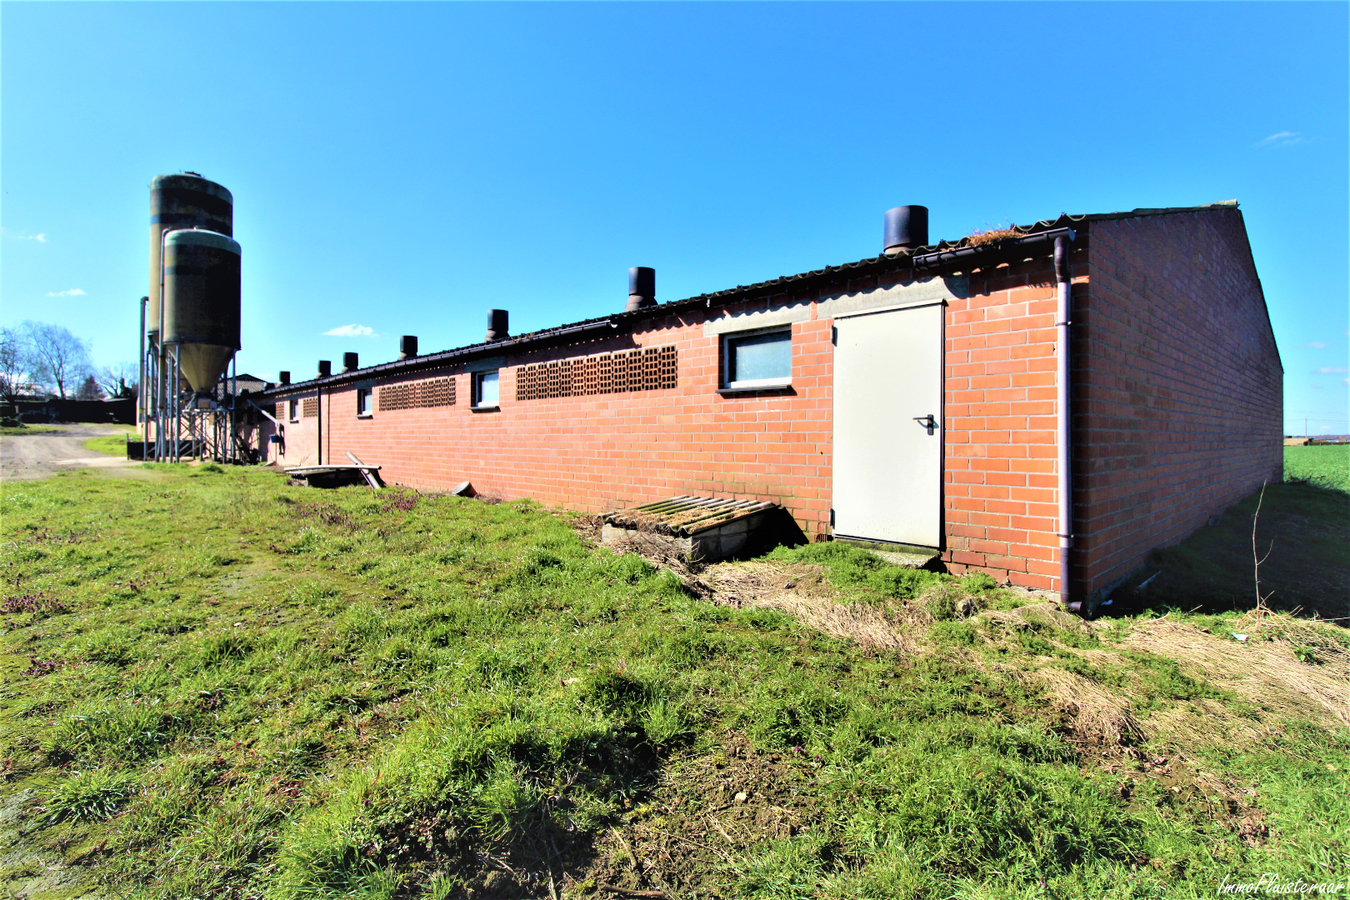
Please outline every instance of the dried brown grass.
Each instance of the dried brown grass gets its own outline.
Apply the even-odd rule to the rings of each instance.
[[[977,651],[954,650],[970,663],[1032,686],[1059,713],[1072,740],[1095,753],[1113,756],[1149,741],[1158,741],[1184,752],[1221,745],[1248,748],[1260,747],[1284,722],[1299,718],[1326,727],[1350,727],[1350,653],[1328,632],[1333,626],[1273,613],[1237,622],[1252,635],[1244,644],[1183,621],[1155,620],[1133,623],[1118,640],[1109,636],[1110,622],[1088,622],[1050,602],[1032,602],[1011,610],[981,609],[958,582],[940,583],[909,603],[849,604],[826,580],[824,566],[761,561],[721,563],[705,567],[690,563],[672,550],[668,540],[637,532],[624,547],[676,572],[693,594],[723,605],[777,610],[826,635],[853,642],[866,651],[916,655],[936,650],[928,629],[935,621],[932,611],[950,603],[956,619],[972,617],[988,642],[1013,641],[1018,630],[1029,629],[1094,666],[1109,666],[1124,674],[1123,685],[1102,684],[1052,663],[1049,657],[1021,656],[1014,666]],[[1185,674],[1235,696],[1249,707],[1211,699],[1166,702],[1141,713],[1134,699],[1143,695],[1145,672],[1125,651],[1144,651],[1176,662]],[[1317,647],[1317,663],[1304,662],[1294,655],[1294,646]],[[1106,639],[1094,645],[1084,639],[1094,634]]]
[[[1189,624],[1160,621],[1141,623],[1123,640],[1123,647],[1147,651],[1177,661],[1188,674],[1196,675],[1279,718],[1301,718],[1326,727],[1350,727],[1350,657],[1333,642],[1323,642],[1318,663],[1304,662],[1295,656],[1286,628],[1310,641],[1318,639],[1318,629],[1334,626],[1310,626],[1285,615],[1277,627],[1261,632],[1262,623],[1253,620],[1247,643],[1226,639]]]
[[[737,608],[752,606],[780,611],[793,616],[808,626],[830,636],[853,641],[865,650],[915,653],[924,648],[922,623],[917,620],[926,614],[914,608],[893,605],[845,604],[839,602],[839,594],[825,579],[823,566],[805,563],[785,564],[747,562],[710,566],[698,580],[712,601]]]
[[[994,243],[1006,239],[1020,236],[1020,232],[1013,228],[995,229],[983,232],[977,232],[966,237],[966,245],[974,247]]]
[[[1158,620],[1135,623],[1118,642],[1106,640],[1094,647],[1070,646],[1058,632],[1105,634],[1110,624],[1086,622],[1047,603],[1006,611],[989,610],[979,614],[991,641],[1010,639],[1018,629],[1032,628],[1052,643],[1095,666],[1110,667],[1125,676],[1122,685],[1102,684],[1062,668],[1048,657],[1025,658],[1021,669],[982,662],[1041,690],[1079,742],[1107,750],[1155,740],[1187,752],[1214,746],[1257,748],[1290,720],[1304,720],[1327,728],[1350,727],[1350,657],[1324,624],[1307,622],[1285,615],[1252,616],[1238,622],[1251,633],[1245,644],[1189,623]],[[1145,652],[1176,662],[1185,675],[1236,697],[1239,703],[1203,698],[1162,703],[1142,713],[1133,698],[1143,695],[1146,673],[1127,651]],[[1317,646],[1317,663],[1304,662],[1294,655],[1294,646]]]
[[[1029,603],[1012,610],[986,610],[980,613],[980,618],[988,623],[1014,629],[1021,628],[1034,628],[1076,632],[1085,635],[1091,632],[1092,626],[1076,614],[1065,612],[1054,602]]]
[[[1044,667],[1035,673],[1035,682],[1046,692],[1053,707],[1064,717],[1069,728],[1077,737],[1077,742],[1099,748],[1132,745],[1145,741],[1148,736],[1133,713],[1129,700],[1072,672],[1053,667]]]

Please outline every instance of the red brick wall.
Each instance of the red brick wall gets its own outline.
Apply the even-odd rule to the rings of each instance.
[[[972,273],[968,298],[949,303],[946,328],[946,407],[945,510],[948,545],[943,557],[950,571],[980,570],[1023,587],[1059,590],[1056,384],[1055,330],[1057,291],[1052,261],[1048,258]],[[1074,281],[1086,282],[1087,256],[1081,249],[1072,256]]]
[[[1177,542],[1229,504],[1282,476],[1282,370],[1240,212],[1233,208],[1093,222],[1089,252],[1090,289],[1076,296],[1073,327],[1076,566],[1071,574],[1076,592],[1085,596],[1109,586],[1145,562],[1151,549]]]
[[[462,366],[422,371],[387,383],[448,376],[456,378],[456,406],[375,412],[371,419],[357,419],[354,385],[324,392],[324,461],[346,462],[344,452],[350,450],[365,462],[380,464],[385,481],[425,490],[443,490],[467,479],[478,492],[508,498],[530,497],[545,503],[589,512],[621,508],[681,494],[769,500],[784,504],[810,538],[828,532],[830,441],[830,322],[810,321],[792,325],[793,390],[724,396],[718,394],[719,338],[703,334],[701,316],[653,320],[632,336],[545,352],[512,355],[500,372],[500,411],[472,412],[470,375]],[[676,388],[516,402],[515,370],[518,365],[627,349],[677,345],[680,382]],[[287,425],[285,466],[313,463],[316,420]]]
[[[512,357],[500,372],[500,412],[470,411],[470,375],[460,367],[427,370],[398,379],[408,381],[451,375],[458,380],[454,407],[376,412],[370,420],[357,419],[354,385],[324,392],[324,460],[342,462],[348,449],[367,462],[380,463],[386,481],[426,490],[442,490],[467,479],[478,491],[506,498],[526,497],[587,512],[619,508],[684,493],[782,502],[812,540],[830,533],[832,413],[832,319],[814,319],[793,324],[793,392],[719,396],[719,338],[704,335],[702,317],[698,314],[655,320],[630,338]],[[954,572],[977,568],[1026,587],[1057,588],[1053,331],[1054,277],[1048,261],[972,276],[971,296],[948,305],[945,472],[946,562]],[[679,351],[679,387],[665,390],[515,402],[514,367],[545,360],[674,343]],[[284,465],[313,464],[316,419],[288,425]],[[750,305],[765,308],[888,285],[887,279],[840,281],[807,295],[785,295]]]

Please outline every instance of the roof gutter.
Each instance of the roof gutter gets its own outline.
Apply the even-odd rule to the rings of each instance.
[[[982,245],[943,250],[914,256],[911,260],[916,271],[951,267],[966,263],[974,265],[986,265],[993,261],[1004,257],[1025,258],[1058,245],[1062,238],[1072,243],[1077,235],[1073,229],[1065,227]]]

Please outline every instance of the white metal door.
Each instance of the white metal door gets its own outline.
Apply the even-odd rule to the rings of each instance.
[[[942,395],[943,305],[933,305],[836,318],[833,391],[833,492],[835,536],[936,547],[941,547]]]

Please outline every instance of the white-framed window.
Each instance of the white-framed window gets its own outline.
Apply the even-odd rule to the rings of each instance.
[[[287,401],[288,411],[288,418],[290,422],[299,422],[301,413],[301,403],[299,398],[292,398]]]
[[[722,340],[721,367],[721,390],[761,390],[790,386],[792,370],[791,343],[791,326],[724,334]]]
[[[357,402],[357,416],[367,418],[372,417],[373,413],[373,389],[368,387],[366,388],[358,388],[356,392]]]
[[[499,374],[498,370],[473,373],[472,379],[472,408],[477,409],[497,409],[499,404]]]

